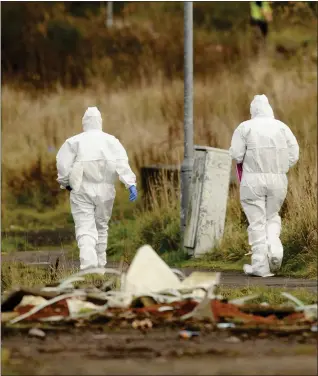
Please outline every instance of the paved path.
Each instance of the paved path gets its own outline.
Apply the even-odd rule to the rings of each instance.
[[[286,288],[292,289],[297,288],[305,288],[313,291],[317,291],[317,280],[310,280],[297,278],[279,277],[264,278],[258,277],[250,277],[245,275],[241,272],[235,271],[222,271],[221,276],[221,285],[228,287],[239,287],[262,286]],[[1,257],[3,261],[20,261],[28,264],[32,263],[47,262],[54,264],[58,256],[60,259],[59,267],[63,268],[72,269],[79,268],[79,261],[77,260],[68,259],[67,255],[67,251],[59,250],[52,250],[50,251],[32,251],[9,253],[11,254],[4,255],[3,253]],[[187,276],[194,270],[199,270],[196,268],[183,268],[182,270]],[[109,262],[106,266],[117,268],[119,263],[113,262]],[[209,269],[199,269],[202,271],[209,271]],[[216,272],[221,270],[212,270]]]

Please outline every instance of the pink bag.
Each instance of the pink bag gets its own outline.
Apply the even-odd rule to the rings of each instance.
[[[243,170],[243,163],[238,163],[240,164],[236,164],[236,169],[237,177],[239,181],[240,182],[241,182]]]

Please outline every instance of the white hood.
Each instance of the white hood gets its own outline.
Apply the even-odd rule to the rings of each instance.
[[[259,116],[262,117],[267,117],[274,118],[274,114],[272,109],[266,96],[267,95],[255,95],[253,101],[251,102],[250,109],[251,118],[254,118]]]
[[[82,119],[83,130],[85,131],[94,130],[102,130],[102,119],[100,111],[95,107],[88,107]]]

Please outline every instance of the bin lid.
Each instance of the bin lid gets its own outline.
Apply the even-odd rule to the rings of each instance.
[[[206,146],[195,145],[194,148],[195,150],[200,151],[214,151],[220,153],[224,153],[229,154],[229,151],[230,150],[217,148]]]

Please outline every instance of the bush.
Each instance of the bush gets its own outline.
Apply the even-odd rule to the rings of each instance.
[[[29,165],[18,172],[15,169],[13,173],[12,168],[7,168],[3,173],[7,191],[9,191],[9,195],[10,199],[15,201],[15,205],[22,207],[32,207],[38,210],[45,210],[56,207],[59,202],[59,197],[60,187],[56,180],[57,175],[56,170],[55,160],[51,161],[45,162],[40,157]]]
[[[5,3],[2,8],[3,18],[2,36],[3,50],[2,58],[4,79],[6,82],[23,83],[25,87],[53,88],[58,84],[71,87],[89,85],[94,77],[103,77],[103,81],[110,85],[120,85],[133,84],[141,80],[152,81],[152,77],[159,73],[169,79],[183,76],[183,11],[178,4],[168,4],[163,6],[158,3],[147,5],[147,12],[142,19],[137,19],[134,13],[130,14],[128,19],[119,24],[115,23],[111,30],[105,27],[105,9],[87,5],[80,6],[60,3],[44,3],[36,7],[27,3]],[[237,58],[238,50],[233,47],[233,42],[230,48],[224,48],[220,51],[215,48],[215,34],[211,40],[211,34],[205,38],[199,29],[195,34],[195,73],[200,74],[205,73],[208,65],[210,74],[216,74],[223,64]],[[231,31],[233,38],[236,21],[240,19],[240,7],[233,5],[226,10],[221,4],[209,5],[195,4],[195,20],[219,31],[225,29]],[[124,16],[126,8],[115,12]],[[141,11],[137,6],[138,14],[143,15]],[[212,16],[212,21],[205,18]]]
[[[194,24],[199,27],[200,26],[206,27],[206,28],[223,32],[226,31],[230,32],[239,27],[246,26],[249,22],[250,17],[249,2],[233,2],[210,2],[206,3],[200,2],[195,2],[193,6],[193,12]]]
[[[151,245],[161,256],[172,251],[180,251],[180,213],[177,207],[166,208],[165,206],[157,209],[144,212],[139,211],[135,213],[134,219],[130,220],[123,220],[116,223],[111,223],[110,227],[109,238],[108,254],[113,256],[117,259],[124,256],[126,260],[131,261],[137,249],[146,244]]]

